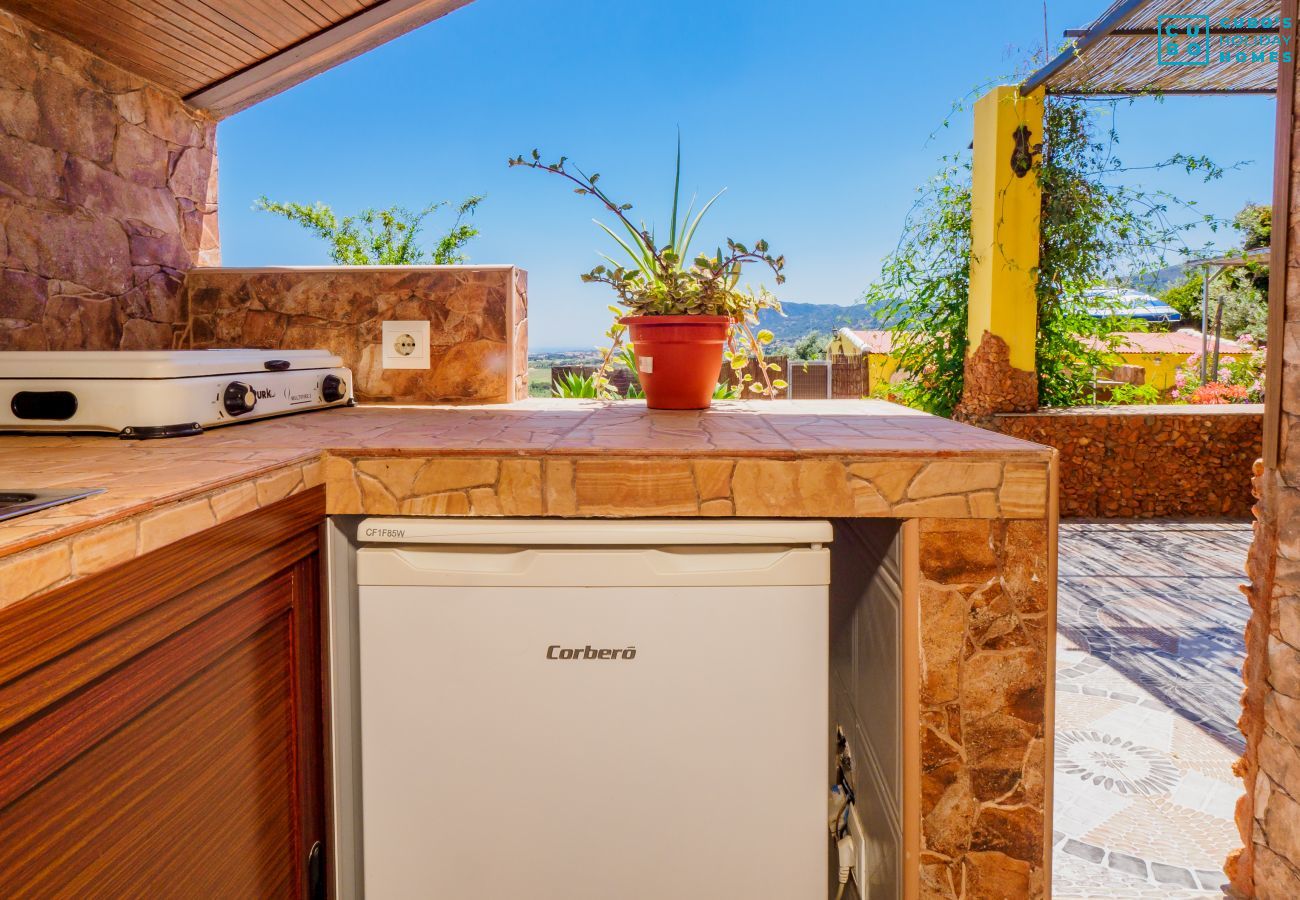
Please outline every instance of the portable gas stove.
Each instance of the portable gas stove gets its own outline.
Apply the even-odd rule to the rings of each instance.
[[[320,350],[194,350],[182,351],[0,351],[0,401],[0,431],[57,433],[78,432],[109,432],[131,440],[199,434],[203,429],[329,407],[352,405],[352,376],[339,357]]]

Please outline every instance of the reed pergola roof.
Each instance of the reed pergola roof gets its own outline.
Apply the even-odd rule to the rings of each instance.
[[[1278,33],[1278,27],[1266,28],[1247,24],[1251,19],[1278,21],[1277,0],[1202,0],[1192,5],[1183,0],[1117,0],[1087,28],[1065,32],[1072,45],[1023,83],[1024,92],[1042,87],[1050,94],[1123,96],[1141,94],[1187,95],[1240,94],[1276,94],[1279,63],[1267,54],[1280,48],[1259,43]],[[1205,64],[1164,64],[1158,58],[1161,17],[1185,17],[1191,14],[1208,17],[1210,48]],[[1263,59],[1240,61],[1237,52],[1265,54]],[[1230,60],[1221,59],[1221,52],[1233,53]]]
[[[67,38],[107,60],[145,78],[221,119],[467,4],[471,0],[0,0],[0,10],[9,10]]]

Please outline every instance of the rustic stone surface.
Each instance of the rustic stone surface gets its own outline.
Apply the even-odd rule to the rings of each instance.
[[[258,492],[255,483],[245,482],[224,491],[218,492],[209,497],[217,523],[221,523],[253,511],[259,508]]]
[[[1032,414],[994,415],[979,423],[1005,434],[1056,448],[1060,454],[1060,512],[1063,517],[1106,518],[1185,518],[1216,517],[1249,518],[1251,505],[1251,466],[1261,453],[1263,407],[1244,405],[1209,409],[1186,406],[1077,408],[1068,410],[1045,410]]]
[[[443,403],[503,403],[527,397],[527,361],[526,328],[515,316],[526,316],[525,275],[514,267],[426,266],[300,268],[296,269],[204,269],[191,271],[185,279],[184,299],[189,316],[186,333],[178,338],[184,347],[253,347],[271,349],[327,349],[341,357],[354,374],[357,399],[368,402]],[[382,362],[382,322],[386,320],[422,320],[431,322],[429,370],[383,369]],[[152,256],[162,256],[166,248],[150,245]]]
[[[216,518],[209,501],[205,497],[186,503],[167,507],[143,517],[139,524],[139,549],[142,554],[173,543],[177,534],[194,534],[216,525]]]
[[[1019,898],[1044,895],[1042,871],[1035,871],[1030,864],[998,852],[970,852],[965,857],[967,896],[973,898]]]
[[[1294,745],[1280,733],[1270,728],[1266,728],[1258,744],[1259,760],[1261,768],[1268,773],[1269,780],[1273,785],[1291,797],[1300,797],[1300,755],[1296,755]]]
[[[1055,633],[1050,613],[1048,525],[1043,521],[922,520],[920,605],[922,748],[922,895],[930,896],[989,897],[1043,897],[1046,892],[1045,802],[1048,680],[1045,664],[1048,642]]]
[[[80,577],[133,559],[138,554],[137,523],[129,521],[106,527],[74,539],[71,546],[74,573]]]
[[[1266,806],[1258,812],[1269,847],[1282,858],[1289,861],[1300,857],[1300,805],[1270,777],[1272,788],[1268,796]]]
[[[0,525],[0,606],[168,542],[323,482],[332,513],[553,516],[740,515],[757,508],[785,517],[868,514],[896,517],[900,508],[955,500],[964,518],[920,520],[919,616],[921,780],[907,788],[920,813],[923,889],[928,896],[1044,896],[1046,759],[1048,755],[1046,641],[1053,634],[1046,450],[944,421],[906,415],[901,425],[883,405],[844,403],[838,415],[793,401],[782,415],[786,427],[774,431],[758,404],[723,404],[712,413],[662,418],[622,406],[544,401],[499,408],[345,409],[244,425],[175,441],[138,444],[82,437],[0,437],[0,472],[17,471],[38,451],[52,484],[69,484],[93,472],[111,491],[59,515]],[[1028,519],[1000,518],[996,489],[1011,466],[1037,474],[1039,505]],[[908,491],[922,472],[919,494],[958,490],[962,480],[991,505],[977,511],[962,492],[913,498]],[[675,447],[656,454],[660,434],[672,434]],[[978,468],[962,458],[961,441],[967,439]],[[81,547],[74,567],[67,547]]]
[[[0,11],[0,198],[0,280],[9,296],[0,315],[0,349],[162,349],[172,346],[173,334],[183,326],[179,296],[182,272],[203,260],[209,264],[217,259],[215,123],[177,98],[100,59],[84,49],[17,16]],[[197,209],[200,227],[187,232],[184,216]],[[143,290],[167,302],[138,302]]]
[[[679,516],[697,514],[698,498],[689,461],[579,459],[574,462],[574,489],[576,514],[591,516],[616,515],[627,509],[644,509],[648,515]]]
[[[1300,228],[1296,228],[1297,191],[1300,186],[1300,156],[1293,156],[1290,177],[1284,290],[1274,292],[1270,303],[1282,303],[1281,329],[1270,334],[1271,353],[1281,353],[1280,377],[1266,385],[1270,396],[1280,397],[1280,414],[1275,422],[1279,453],[1276,468],[1255,463],[1255,538],[1247,562],[1248,585],[1244,589],[1252,613],[1246,629],[1246,659],[1243,669],[1242,715],[1238,721],[1247,746],[1235,768],[1246,788],[1235,815],[1244,846],[1230,857],[1225,868],[1235,889],[1240,895],[1276,898],[1300,896],[1300,798],[1293,792],[1300,755],[1300,646],[1295,643],[1293,598],[1300,597],[1300,264]]]
[[[1293,900],[1300,895],[1300,870],[1295,867],[1286,859],[1271,849],[1267,844],[1261,842],[1254,845],[1254,857],[1255,861],[1254,882],[1258,889],[1255,895],[1260,900]]]
[[[16,599],[40,593],[72,577],[72,555],[70,546],[66,543],[59,543],[46,547],[42,547],[5,559],[0,570],[0,583],[3,587],[3,592]]]
[[[1267,650],[1268,656],[1269,686],[1275,692],[1290,698],[1300,698],[1300,652],[1280,638],[1269,636]]]
[[[997,413],[1028,412],[1038,409],[1037,378],[1035,373],[1017,369],[1011,366],[1009,348],[1004,338],[985,331],[980,342],[967,356],[964,366],[963,396],[954,415],[960,420],[980,424],[983,418]]]
[[[964,495],[890,504],[866,480],[850,477],[848,460],[759,460],[748,458],[712,459],[705,463],[621,454],[617,459],[552,456],[545,461],[544,487],[540,467],[510,483],[512,493],[524,487],[544,500],[541,514],[572,516],[620,515],[619,510],[636,508],[645,516],[733,515],[756,517],[890,516],[923,518],[927,512],[976,517],[983,521],[999,518],[1001,513],[991,494],[983,504],[970,504]],[[367,483],[397,504],[470,486],[412,483],[411,470],[423,466],[428,457],[413,451],[412,459],[396,460],[368,455],[367,451],[335,449],[336,457],[351,460],[362,477],[353,488],[331,494],[331,514],[360,513],[367,502],[363,488]],[[929,567],[944,567],[977,578],[994,565],[986,534],[971,538],[955,525],[951,543],[924,562]],[[1041,465],[1038,516],[1045,510],[1047,467]],[[339,462],[330,467],[330,478],[353,479]],[[470,460],[440,458],[439,465],[466,465]],[[1041,595],[1045,586],[1038,584],[1027,593]],[[508,498],[502,495],[502,511],[508,507]]]
[[[939,496],[961,494],[999,487],[1002,480],[1003,468],[1000,464],[992,462],[955,462],[941,465],[933,464],[925,467],[913,480],[908,488],[908,496],[914,499],[922,499]]]
[[[163,488],[164,478],[152,472],[153,488],[128,486],[141,473],[139,469],[124,473],[124,487],[110,490],[118,497],[101,496],[78,502],[109,512],[81,523],[57,508],[44,515],[63,527],[83,525],[63,538],[36,543],[27,549],[0,556],[0,608],[118,564],[323,483],[321,464],[315,459],[282,464],[253,459],[236,468],[185,451],[163,455],[152,462],[168,470],[169,483]],[[64,465],[51,465],[47,475],[60,484],[75,483],[63,474]],[[164,500],[164,491],[184,484],[193,485]],[[84,470],[67,464],[67,470],[84,478]],[[232,486],[220,482],[233,476],[241,479]],[[206,474],[214,483],[202,483]],[[0,447],[0,461],[6,452]]]

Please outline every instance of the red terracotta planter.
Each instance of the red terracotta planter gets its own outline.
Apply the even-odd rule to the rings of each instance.
[[[619,321],[628,326],[639,369],[638,375],[645,394],[648,407],[652,409],[704,409],[710,406],[719,379],[724,349],[731,323],[730,317],[698,315],[627,316]]]

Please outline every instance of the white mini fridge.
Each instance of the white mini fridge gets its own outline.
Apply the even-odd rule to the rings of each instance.
[[[821,900],[827,896],[828,558],[831,525],[823,521],[367,519],[358,528],[363,880],[368,900],[403,898],[571,900]]]

